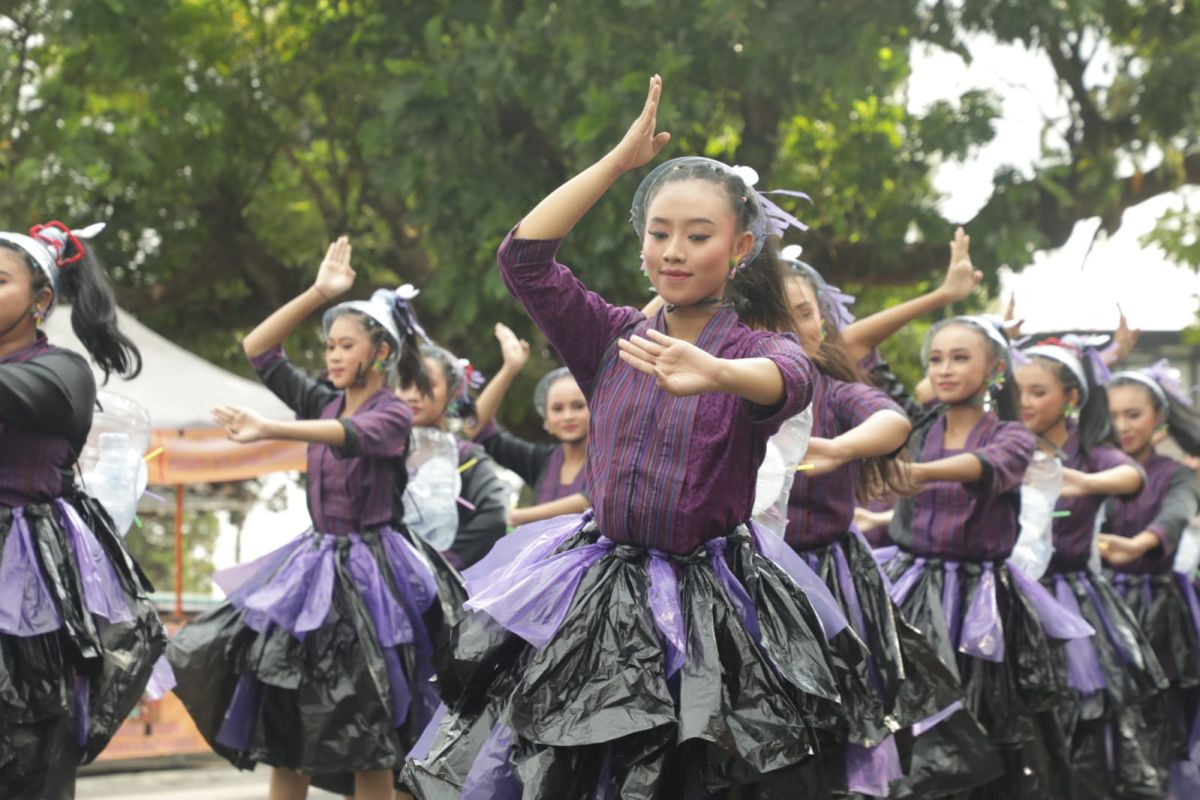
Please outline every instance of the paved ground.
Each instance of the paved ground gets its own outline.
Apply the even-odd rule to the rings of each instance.
[[[193,764],[182,768],[109,774],[82,774],[77,781],[76,796],[78,800],[266,800],[269,771],[263,767],[253,772],[239,772],[221,760]],[[334,800],[340,796],[312,789],[307,796],[312,800]]]

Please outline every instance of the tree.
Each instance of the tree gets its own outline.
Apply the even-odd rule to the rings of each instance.
[[[326,241],[343,232],[353,235],[362,296],[375,286],[411,281],[424,289],[418,305],[428,328],[446,344],[492,368],[499,361],[488,332],[496,318],[533,333],[491,267],[499,239],[539,197],[604,152],[638,109],[647,75],[660,71],[667,85],[661,122],[676,135],[670,154],[700,153],[757,167],[766,186],[808,190],[815,203],[795,209],[813,228],[801,240],[811,261],[844,288],[912,285],[942,269],[951,226],[941,215],[929,175],[945,159],[967,158],[992,136],[995,99],[978,91],[915,116],[903,102],[912,43],[930,42],[965,53],[964,35],[982,33],[1045,50],[1072,105],[1063,147],[1049,149],[1031,179],[1006,171],[971,227],[980,266],[1023,265],[1032,249],[1059,245],[1079,218],[1098,213],[1111,228],[1129,203],[1196,180],[1198,1],[1112,3],[1105,0],[921,2],[917,0],[704,0],[592,4],[459,2],[451,15],[430,0],[19,0],[9,12],[0,53],[3,194],[0,210],[13,227],[49,216],[108,219],[112,229],[100,246],[111,262],[122,302],[158,330],[208,357],[245,369],[236,342],[240,333],[308,283]],[[635,180],[623,180],[574,233],[563,252],[587,283],[616,302],[642,303],[648,295],[635,269],[638,242],[625,223]],[[1099,41],[1114,55],[1114,74],[1105,86],[1086,82],[1091,45]],[[1163,236],[1183,256],[1194,236],[1176,219]],[[316,358],[311,330],[293,342],[293,356]],[[1122,178],[1121,162],[1146,166]],[[1157,167],[1147,160],[1156,148],[1166,154]],[[543,347],[537,367],[552,362]]]

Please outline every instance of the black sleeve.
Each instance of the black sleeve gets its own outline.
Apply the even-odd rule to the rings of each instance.
[[[285,357],[272,363],[258,372],[261,382],[283,402],[291,408],[300,419],[314,419],[319,418],[324,409],[339,396],[340,392],[327,383],[313,378],[293,364]]]
[[[26,362],[0,365],[0,424],[29,429],[40,433],[61,435],[81,448],[90,430],[96,397],[95,380],[86,361],[75,353],[56,351],[38,356]]]
[[[450,551],[465,569],[483,558],[497,541],[507,533],[507,490],[497,473],[492,460],[482,453],[472,453],[479,460],[462,475],[461,498],[474,506],[473,510],[460,504],[458,533]]]
[[[888,363],[880,359],[870,370],[868,376],[872,384],[889,396],[914,421],[918,419],[924,414],[925,410],[908,391],[904,384],[892,371]]]
[[[1174,552],[1178,545],[1183,531],[1193,517],[1197,514],[1200,495],[1195,472],[1189,468],[1182,466],[1172,473],[1158,513],[1148,527],[1156,532],[1167,547],[1169,552]]]
[[[499,465],[514,472],[521,477],[523,481],[531,487],[536,486],[550,456],[555,449],[555,445],[533,443],[506,431],[498,430],[495,434],[482,442],[485,451]]]

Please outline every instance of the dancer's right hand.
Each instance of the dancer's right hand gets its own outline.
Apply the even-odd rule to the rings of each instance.
[[[326,300],[332,300],[348,291],[354,285],[355,273],[351,266],[352,247],[347,236],[343,236],[330,244],[316,276],[313,286]]]
[[[656,132],[656,117],[662,89],[662,80],[660,75],[653,75],[650,80],[647,97],[642,112],[632,124],[619,144],[606,157],[619,172],[624,172],[641,167],[653,159],[670,140],[671,134],[667,132]]]
[[[958,302],[970,296],[983,280],[983,272],[974,269],[969,252],[970,238],[961,226],[956,229],[954,238],[950,244],[950,256],[948,268],[942,286],[943,290],[952,302]]]
[[[504,367],[514,372],[518,372],[524,367],[528,360],[530,352],[530,345],[524,340],[519,339],[512,330],[502,323],[495,323],[494,334],[499,343],[501,348]]]

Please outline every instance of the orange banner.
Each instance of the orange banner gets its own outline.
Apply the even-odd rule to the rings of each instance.
[[[250,479],[268,473],[284,471],[304,471],[306,466],[306,446],[301,442],[267,441],[244,444],[229,441],[221,429],[194,429],[177,431],[157,430],[153,432],[149,454],[162,447],[162,451],[147,463],[150,485],[167,485],[226,482]]]

